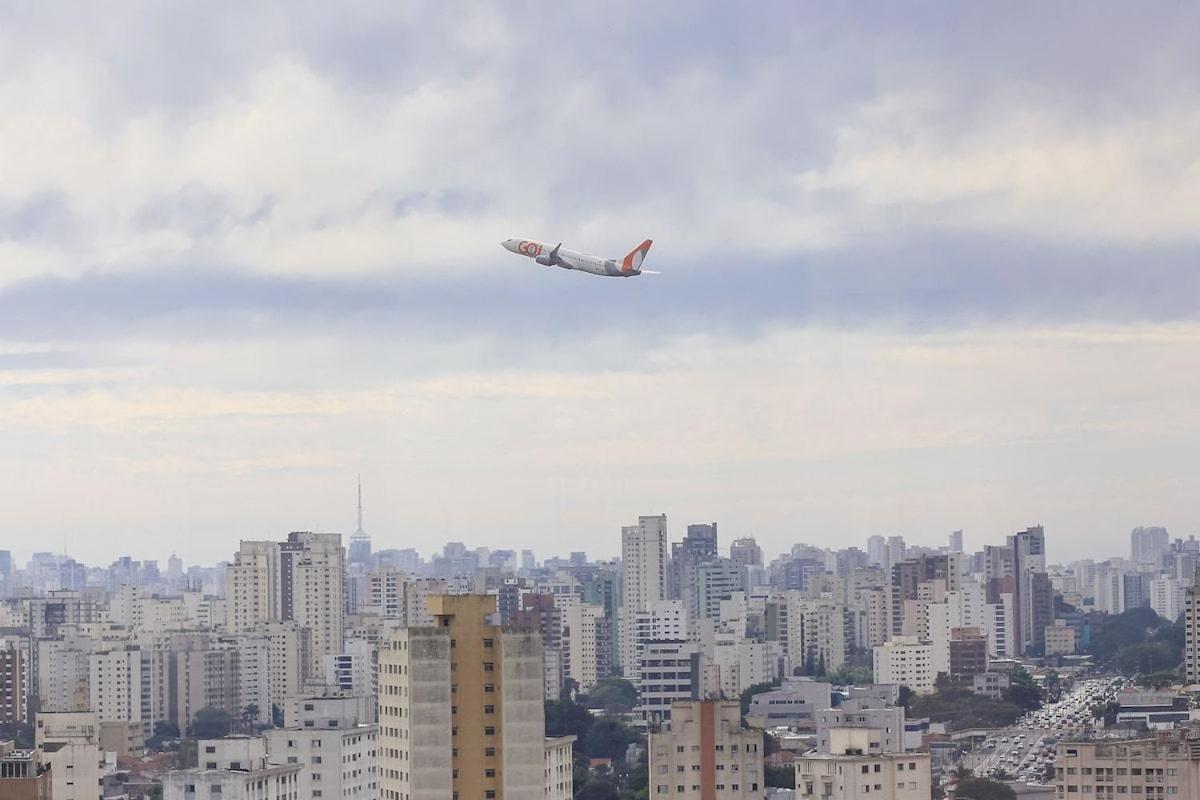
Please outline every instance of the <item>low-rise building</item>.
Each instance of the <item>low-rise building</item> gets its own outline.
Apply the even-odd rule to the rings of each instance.
[[[892,753],[905,751],[905,709],[901,706],[888,705],[874,698],[855,698],[846,700],[837,708],[825,709],[819,713],[817,724],[817,749],[819,753],[835,753],[840,743],[834,737],[847,729],[863,729],[871,732],[866,753]]]
[[[1076,630],[1058,619],[1054,625],[1046,627],[1044,632],[1045,638],[1045,655],[1049,656],[1074,654],[1076,649]]]
[[[1118,693],[1115,700],[1119,705],[1117,716],[1117,723],[1136,723],[1151,728],[1159,728],[1172,729],[1176,723],[1188,721],[1190,717],[1188,697],[1171,692],[1153,691],[1132,691]]]
[[[866,729],[847,729],[832,732],[835,748],[841,752],[803,755],[795,762],[795,797],[799,800],[928,800],[931,790],[930,754],[926,753],[868,753],[869,733]]]
[[[1055,794],[1061,800],[1090,797],[1137,798],[1174,798],[1178,800],[1200,797],[1200,736],[1194,729],[1152,739],[1116,741],[1062,742],[1056,745],[1055,776]]]
[[[576,739],[575,735],[545,739],[545,773],[544,800],[573,800],[573,744]]]
[[[356,696],[343,697],[308,697],[298,699],[291,710],[295,727],[269,730],[265,735],[268,759],[271,764],[300,765],[298,788],[301,798],[342,798],[346,800],[373,800],[379,796],[377,724],[362,724]]]
[[[0,741],[0,796],[6,800],[52,800],[51,767],[43,761],[39,751],[16,749],[12,741]]]
[[[984,673],[975,675],[972,679],[972,691],[977,694],[992,698],[997,700],[1001,699],[1011,683],[1010,676],[1004,672],[989,671]]]
[[[762,739],[761,732],[741,728],[739,702],[707,700],[675,703],[671,711],[671,730],[649,735],[649,795],[652,800],[700,800],[711,798],[761,798],[764,794]]]
[[[817,729],[817,716],[831,705],[832,687],[830,683],[811,680],[788,680],[779,688],[757,694],[752,697],[746,716],[747,724],[760,729],[780,728],[784,727],[800,731],[811,732]]]
[[[163,800],[206,800],[219,797],[223,800],[298,800],[301,766],[297,764],[275,765],[268,763],[265,740],[257,737],[231,737],[218,740],[201,740],[198,744],[198,768],[168,772],[163,781]]]

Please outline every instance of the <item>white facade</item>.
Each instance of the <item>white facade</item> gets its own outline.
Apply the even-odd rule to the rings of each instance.
[[[303,796],[299,794],[300,764],[274,765],[268,763],[265,740],[257,737],[235,737],[221,740],[201,740],[196,748],[199,768],[168,772],[163,781],[163,800],[208,800],[218,798],[222,800],[299,800]]]
[[[928,753],[895,753],[872,755],[809,755],[800,757],[796,763],[796,800],[920,800],[927,800],[931,795],[931,778],[930,757]]]
[[[152,671],[157,661],[139,648],[128,647],[123,649],[92,653],[89,657],[89,687],[90,707],[101,721],[141,722],[146,730],[150,731],[154,722],[163,717],[165,709],[154,708],[153,700],[156,693],[152,691],[156,678]]]
[[[51,765],[52,795],[55,800],[97,800],[101,797],[103,777],[116,763],[109,765],[99,746],[100,727],[97,715],[91,712],[73,713],[42,713],[37,714],[36,733],[36,744],[46,762]]]
[[[544,769],[545,775],[543,800],[573,800],[573,744],[576,738],[573,736],[545,739],[545,756]]]
[[[920,642],[916,637],[894,637],[883,645],[873,648],[874,682],[878,684],[894,684],[907,686],[916,693],[929,693],[934,691],[937,674],[933,668],[930,644]]]
[[[597,625],[604,625],[604,608],[600,605],[576,602],[568,605],[564,619],[569,635],[567,645],[567,675],[579,683],[581,689],[586,690],[595,685],[600,677],[597,673],[598,654],[597,649]]]
[[[672,703],[693,700],[698,688],[698,675],[693,675],[693,660],[699,653],[699,645],[694,642],[679,641],[675,642],[650,642],[643,649],[637,666],[638,712],[648,719],[666,719],[670,717]]]
[[[637,613],[647,610],[650,604],[665,599],[667,547],[666,516],[641,516],[637,525],[622,527],[622,571],[621,626],[618,653],[620,664],[628,673],[636,664],[634,619]]]
[[[1176,577],[1160,576],[1150,580],[1150,606],[1159,616],[1174,622],[1183,611],[1184,586]]]
[[[298,789],[300,798],[348,798],[352,800],[374,800],[379,796],[377,738],[377,725],[354,725],[352,720],[344,720],[347,726],[334,729],[287,728],[270,730],[265,735],[270,763],[300,766]]]
[[[242,541],[232,563],[226,569],[227,630],[234,632],[251,630],[260,624],[280,620],[279,589],[279,578],[280,572],[278,543],[266,541]]]

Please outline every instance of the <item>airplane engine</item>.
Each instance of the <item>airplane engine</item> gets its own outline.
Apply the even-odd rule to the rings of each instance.
[[[556,264],[549,255],[542,255],[535,258],[536,263],[545,266],[553,266]]]

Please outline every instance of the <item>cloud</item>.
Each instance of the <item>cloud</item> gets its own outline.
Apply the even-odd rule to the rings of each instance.
[[[964,525],[997,534],[1039,518],[1069,535],[1112,533],[1162,514],[1181,527],[1194,518],[1194,502],[1182,487],[1197,428],[1190,407],[1200,296],[1196,233],[1200,219],[1200,54],[1191,41],[1197,10],[1097,3],[1084,16],[1053,7],[1006,9],[913,2],[883,7],[718,4],[356,3],[342,9],[271,3],[92,9],[23,4],[0,13],[0,352],[0,484],[10,524],[56,537],[45,511],[72,506],[64,521],[150,543],[164,529],[251,535],[335,517],[337,477],[366,469],[388,485],[378,517],[394,541],[414,530],[427,539],[484,530],[557,548],[565,531],[608,542],[620,521],[651,507],[721,519],[780,548],[803,536],[824,543],[888,529],[923,535]],[[611,282],[533,266],[498,248],[510,235],[537,236],[612,256],[651,236],[653,277]]]

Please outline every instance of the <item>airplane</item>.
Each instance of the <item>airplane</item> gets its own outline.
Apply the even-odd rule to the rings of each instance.
[[[539,264],[545,266],[555,266],[567,269],[581,271],[600,276],[617,277],[631,277],[643,274],[660,274],[656,272],[641,269],[641,265],[653,241],[648,239],[634,249],[621,260],[604,259],[588,254],[562,248],[562,243],[552,246],[538,241],[514,238],[510,238],[501,243],[503,247],[511,252],[532,258]]]

